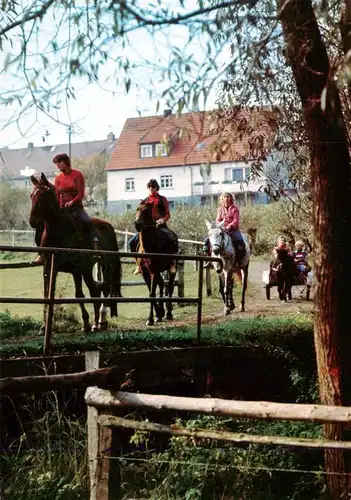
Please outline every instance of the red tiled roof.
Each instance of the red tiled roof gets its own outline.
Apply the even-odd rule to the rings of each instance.
[[[211,133],[211,121],[209,113],[199,112],[193,113],[186,113],[179,116],[171,115],[167,117],[159,116],[132,118],[127,119],[105,170],[117,170],[185,165],[197,164],[215,160],[208,148],[218,137]],[[140,158],[140,144],[160,143],[170,139],[172,144],[169,156],[162,156],[150,158]],[[245,154],[244,142],[238,141],[234,148],[238,156]],[[220,161],[229,161],[223,155]]]

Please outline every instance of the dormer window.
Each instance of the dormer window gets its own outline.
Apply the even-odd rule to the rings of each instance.
[[[155,145],[156,156],[167,156],[167,150],[165,145],[160,143]]]
[[[140,151],[140,155],[142,158],[146,158],[153,157],[153,149],[152,144],[144,144],[146,145],[141,145]]]
[[[140,156],[141,158],[162,157],[168,156],[167,149],[165,145],[161,143],[155,143],[151,144],[144,144],[140,145]]]

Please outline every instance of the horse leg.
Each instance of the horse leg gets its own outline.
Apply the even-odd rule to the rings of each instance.
[[[102,302],[99,311],[99,318],[98,320],[99,330],[106,331],[108,327],[108,310],[109,306],[110,308],[111,317],[117,315],[117,309],[116,304]],[[102,291],[104,297],[111,296],[110,288],[112,276],[109,273],[110,270],[108,266],[102,266],[103,283],[98,283],[97,285],[100,291],[98,294],[100,296]]]
[[[92,268],[91,266],[88,270],[83,271],[83,278],[89,291],[91,297],[101,297],[101,286],[93,279]],[[102,304],[102,301],[99,302],[94,302],[93,306],[94,312],[94,321],[90,331],[99,331],[99,314],[100,308]]]
[[[174,290],[174,285],[176,274],[177,273],[173,273],[169,272],[169,277],[168,284],[166,288],[167,292],[166,295],[171,298],[172,298]],[[173,320],[173,303],[171,302],[167,302],[166,309],[167,307],[167,312],[166,319],[169,320]]]
[[[218,275],[219,283],[219,292],[222,298],[224,304],[225,302],[224,285],[224,277],[223,273],[221,273]]]
[[[245,312],[245,296],[247,288],[248,280],[248,266],[249,268],[248,264],[242,271],[243,276],[242,287],[241,306],[241,311],[244,312]]]
[[[164,303],[162,301],[154,304],[154,306],[156,318],[156,322],[162,322],[163,319],[165,315]],[[158,279],[159,293],[159,297],[162,298],[163,296],[165,286],[163,278],[159,273]]]
[[[230,286],[229,279],[231,279],[231,276],[229,272],[227,271],[225,271],[224,280],[224,294],[225,298],[224,313],[225,315],[229,315],[230,313],[230,304],[229,300],[230,290]]]
[[[150,280],[149,291],[149,297],[151,298],[156,297],[157,278],[155,274],[151,274]],[[154,303],[150,301],[150,306],[149,315],[148,319],[146,323],[146,326],[153,326],[154,324]]]
[[[82,285],[82,273],[77,271],[73,273],[73,277],[75,286],[75,297],[78,298],[84,298],[84,295]],[[81,310],[82,315],[83,325],[82,331],[86,333],[90,332],[90,330],[89,313],[88,313],[84,303],[80,303],[79,305]]]
[[[235,309],[235,305],[233,296],[234,280],[234,274],[232,273],[227,273],[229,274],[228,279],[228,303],[230,312],[234,310]]]

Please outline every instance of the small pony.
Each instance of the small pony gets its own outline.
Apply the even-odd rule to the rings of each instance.
[[[92,249],[91,237],[80,227],[78,222],[65,210],[60,209],[54,187],[47,179],[43,172],[39,180],[32,175],[33,190],[31,194],[31,208],[29,220],[31,227],[35,228],[42,223],[47,235],[47,246],[62,248],[71,248]],[[54,285],[55,289],[56,277],[58,272],[66,272],[72,274],[75,285],[75,298],[83,298],[82,281],[83,278],[89,290],[90,296],[95,298],[101,296],[101,292],[106,296],[121,296],[121,264],[119,256],[104,256],[100,259],[104,283],[94,282],[93,275],[93,268],[97,260],[97,256],[65,252],[55,258],[55,267],[53,271]],[[118,246],[115,232],[113,226],[107,222],[93,217],[92,222],[99,240],[99,249],[118,251]],[[94,302],[94,323],[90,328],[89,315],[83,302],[80,305],[85,332],[107,329],[106,308],[103,303]],[[45,253],[43,270],[44,282],[44,297],[48,298],[50,270],[50,263],[49,254]],[[110,303],[111,315],[117,316],[117,308],[116,303]],[[44,325],[47,315],[47,306],[44,304]],[[43,325],[41,331],[45,330]]]
[[[279,297],[281,301],[286,302],[289,298],[291,301],[292,295],[291,290],[293,285],[294,279],[299,273],[293,256],[290,254],[288,249],[284,248],[277,248],[275,251],[276,258],[274,264],[271,265],[271,269],[276,272],[276,278]]]
[[[135,227],[139,234],[139,247],[138,252],[143,253],[158,253],[173,254],[178,252],[178,242],[167,241],[167,237],[162,230],[157,228],[156,223],[152,216],[152,204],[142,201],[139,205],[136,211],[135,222]],[[137,259],[140,266],[143,278],[149,290],[149,297],[156,297],[157,286],[159,289],[159,297],[163,297],[163,293],[165,289],[165,295],[171,298],[173,294],[175,278],[177,270],[175,260],[171,258],[146,257]],[[161,322],[165,315],[164,302],[151,302],[150,307],[149,316],[146,325],[150,326],[154,325],[154,312],[155,310],[156,322]],[[173,306],[172,302],[167,302],[166,305],[167,310],[166,319],[173,320]],[[163,271],[168,271],[168,282],[167,284],[162,276]]]
[[[244,237],[245,250],[245,254],[239,263],[236,260],[236,254],[234,245],[231,237],[224,229],[224,221],[219,223],[215,222],[210,223],[207,219],[205,222],[208,230],[208,237],[210,241],[212,253],[212,257],[221,257],[223,264],[223,270],[219,276],[220,284],[220,292],[222,296],[224,304],[224,311],[225,315],[229,315],[231,311],[235,309],[235,305],[233,297],[234,274],[238,274],[242,282],[241,312],[245,312],[245,295],[247,287],[249,262],[250,258],[250,247],[248,241]],[[219,273],[219,263],[213,262],[214,267]]]

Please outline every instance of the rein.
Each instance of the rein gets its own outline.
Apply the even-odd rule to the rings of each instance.
[[[225,231],[221,228],[221,241],[219,245],[212,245],[215,246],[213,247],[218,246],[221,252],[221,249],[223,252],[228,253],[228,247],[230,246],[231,240],[230,236],[228,234],[227,243],[225,246],[225,235],[226,235]],[[233,254],[235,253],[233,252],[232,252]],[[232,245],[233,247],[233,244]],[[233,249],[234,251],[234,248]]]

